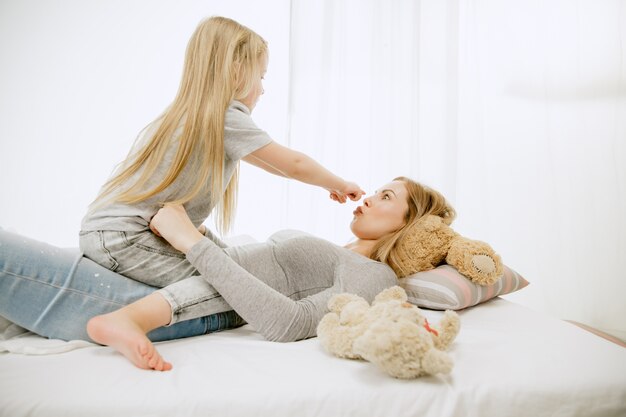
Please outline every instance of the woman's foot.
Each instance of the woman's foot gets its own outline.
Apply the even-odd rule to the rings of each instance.
[[[142,369],[151,369],[161,371],[167,371],[172,369],[172,364],[164,360],[154,346],[140,326],[122,313],[117,311],[111,313],[94,317],[87,323],[87,331],[90,337],[98,343],[109,346],[120,352],[136,366]]]

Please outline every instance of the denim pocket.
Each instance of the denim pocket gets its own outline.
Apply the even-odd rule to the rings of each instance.
[[[105,231],[96,231],[82,232],[79,233],[79,247],[83,255],[104,267],[115,272],[119,265],[119,264],[113,256],[106,242],[107,237],[104,235]]]
[[[150,232],[125,232],[126,238],[128,243],[136,248],[155,254],[172,257],[180,259],[185,259],[185,255],[173,247],[164,239]]]
[[[185,255],[174,248],[163,239],[155,235],[150,230],[138,232],[108,231],[98,231],[81,234],[80,239],[84,255],[105,267],[129,278],[160,288],[198,273],[186,259]]]

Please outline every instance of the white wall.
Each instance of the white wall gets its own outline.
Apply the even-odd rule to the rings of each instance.
[[[446,193],[460,213],[455,228],[463,234],[489,242],[532,284],[510,298],[562,318],[575,319],[625,338],[626,170],[626,3],[622,0],[553,0],[538,2],[489,0],[355,1],[179,1],[151,0],[92,2],[76,0],[41,1],[1,0],[0,11],[0,226],[61,246],[75,246],[80,218],[115,164],[123,158],[138,131],[169,104],[178,85],[185,45],[197,22],[204,16],[221,13],[249,25],[269,41],[271,54],[264,95],[253,116],[277,141],[300,148],[337,172],[361,183],[370,192],[391,176],[406,174],[427,182]],[[323,191],[275,177],[244,165],[235,234],[247,233],[260,240],[283,227],[299,228],[340,243],[349,235],[346,228],[353,205],[333,206]]]
[[[270,60],[265,85],[266,92],[254,113],[255,121],[279,142],[284,142],[286,130],[288,65],[289,0],[256,1],[252,0],[221,1],[187,0],[176,2],[161,0],[126,1],[122,0],[96,1],[71,0],[43,1],[3,0],[0,4],[0,181],[0,227],[12,229],[28,236],[62,246],[76,246],[80,221],[87,207],[116,164],[124,158],[138,132],[161,112],[173,99],[179,84],[186,42],[200,20],[211,15],[224,15],[249,26],[269,42]],[[244,166],[237,228],[260,239],[280,228],[280,217],[275,215],[286,181]]]
[[[498,249],[507,263],[525,276],[532,284],[509,299],[562,318],[580,321],[626,339],[626,189],[626,11],[624,0],[603,0],[524,2],[489,0],[460,1],[459,74],[459,118],[457,168],[457,206],[460,216],[456,226],[470,236],[480,236]],[[472,222],[477,218],[483,219],[482,223]]]

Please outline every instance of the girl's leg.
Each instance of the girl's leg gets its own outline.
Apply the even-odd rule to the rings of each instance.
[[[110,346],[120,352],[139,368],[166,371],[172,368],[171,364],[163,360],[160,355],[146,335],[150,331],[168,324],[171,316],[171,309],[169,304],[159,293],[153,293],[129,305],[110,313],[92,318],[87,325],[87,331],[90,337],[98,343]]]
[[[81,232],[79,241],[81,251],[86,257],[107,268],[124,276],[151,286],[160,288],[199,273],[186,259],[184,254],[174,248],[166,241],[148,230],[141,232],[103,231]]]
[[[171,364],[164,362],[146,335],[155,329],[159,332],[187,323],[197,321],[200,316],[207,321],[208,328],[223,327],[236,327],[245,323],[210,285],[199,276],[193,276],[150,294],[131,304],[111,313],[94,317],[87,325],[87,330],[90,337],[99,343],[113,347],[125,356],[138,367],[146,369],[165,370],[171,369]],[[170,327],[163,327],[173,322],[174,319],[178,322]]]

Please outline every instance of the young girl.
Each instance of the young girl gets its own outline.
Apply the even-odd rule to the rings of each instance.
[[[238,164],[241,159],[274,174],[326,188],[334,200],[343,203],[346,199],[359,200],[364,193],[356,184],[346,181],[331,173],[309,157],[273,142],[269,136],[255,125],[250,115],[263,91],[262,80],[266,70],[268,57],[267,44],[260,36],[233,20],[221,17],[213,17],[200,22],[187,47],[183,75],[177,96],[165,112],[146,128],[127,157],[104,186],[82,221],[79,246],[85,256],[106,267],[123,275],[153,286],[161,287],[198,273],[181,253],[150,231],[149,225],[152,218],[164,204],[183,204],[195,227],[219,245],[224,245],[202,225],[215,207],[219,231],[227,231],[231,225],[235,209],[238,179]]]

